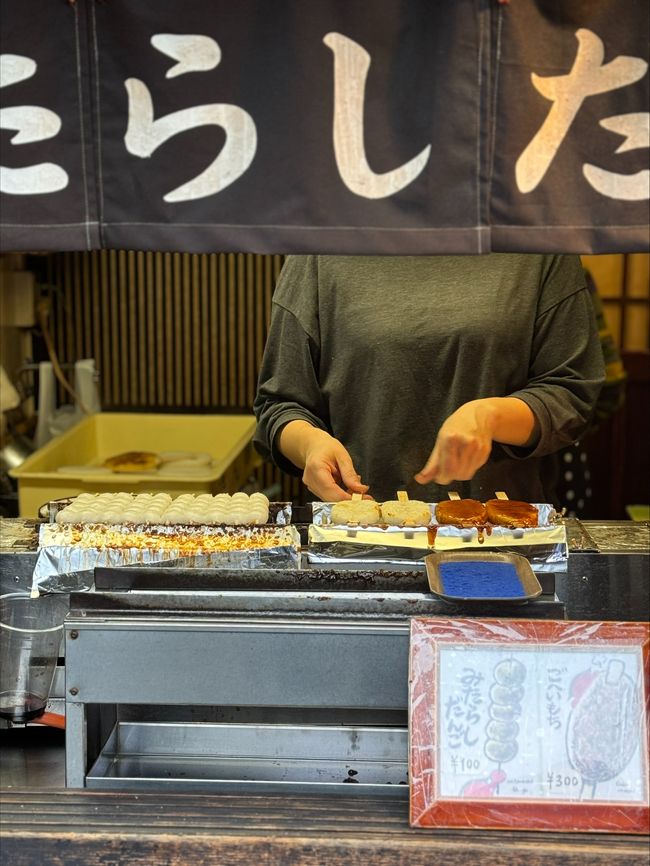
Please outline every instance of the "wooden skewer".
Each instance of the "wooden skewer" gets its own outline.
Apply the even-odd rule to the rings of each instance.
[[[460,494],[458,492],[454,491],[448,491],[448,498],[451,500],[460,500],[461,498]]]
[[[406,502],[409,500],[408,493],[405,491],[397,491],[397,500],[400,502]]]
[[[509,499],[508,495],[505,492],[501,491],[496,491],[495,494],[495,498],[501,500],[507,500]]]

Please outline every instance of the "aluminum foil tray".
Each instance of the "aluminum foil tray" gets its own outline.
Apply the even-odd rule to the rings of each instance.
[[[333,524],[331,520],[331,503],[313,503],[313,522],[309,527],[308,538],[309,542],[308,555],[310,562],[318,563],[351,561],[396,564],[422,559],[430,550],[500,550],[505,553],[518,552],[531,562],[535,571],[567,571],[568,549],[566,528],[564,524],[557,522],[555,509],[548,503],[536,504],[539,515],[538,527],[509,529],[505,527],[467,528],[438,524],[435,520],[435,504],[431,503],[432,517],[429,526],[418,527],[374,526],[349,526]]]
[[[114,567],[160,563],[175,561],[187,568],[257,568],[262,567],[294,568],[300,565],[300,534],[295,526],[264,525],[260,526],[148,526],[89,524],[43,524],[40,528],[38,557],[34,571],[33,592],[50,591],[82,591],[91,587],[93,570],[97,567]]]

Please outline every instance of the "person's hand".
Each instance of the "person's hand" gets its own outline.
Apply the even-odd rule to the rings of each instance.
[[[280,451],[297,466],[303,468],[302,480],[311,492],[324,501],[338,501],[351,498],[352,493],[367,494],[368,486],[362,483],[348,452],[341,442],[326,432],[302,420],[295,420],[287,423],[281,430],[279,444]]]
[[[487,401],[476,400],[463,405],[445,420],[439,431],[435,445],[425,465],[415,477],[416,481],[422,484],[433,482],[443,485],[456,481],[463,481],[471,479],[479,468],[486,463],[491,451],[494,434],[494,413]]]
[[[482,398],[464,404],[447,418],[441,427],[433,450],[425,465],[414,478],[422,485],[433,481],[444,486],[455,480],[462,481],[471,479],[480,467],[487,463],[493,442],[522,447],[533,447],[539,436],[539,427],[535,416],[528,404],[516,396],[499,398]]]
[[[362,483],[359,475],[356,471],[349,453],[340,441],[324,431],[315,430],[305,450],[305,464],[302,480],[309,490],[324,501],[338,501],[351,498],[352,493],[366,494],[368,486]]]

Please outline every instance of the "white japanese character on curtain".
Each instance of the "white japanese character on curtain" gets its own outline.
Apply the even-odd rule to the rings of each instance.
[[[364,139],[364,105],[366,80],[371,61],[369,54],[362,46],[340,33],[330,32],[322,40],[334,52],[334,111],[333,134],[336,163],[343,182],[353,193],[368,199],[384,198],[394,194],[413,182],[423,170],[429,158],[431,145],[426,147],[408,162],[399,167],[384,173],[373,173],[366,158]]]
[[[619,56],[604,64],[604,44],[597,35],[586,29],[579,29],[576,33],[578,51],[571,71],[566,75],[543,77],[531,73],[532,83],[538,92],[553,103],[543,124],[517,160],[515,171],[517,186],[522,193],[532,192],[542,180],[568,132],[583,102],[588,96],[605,93],[637,82],[647,73],[648,64],[644,59],[630,56]],[[602,194],[615,199],[631,201],[645,200],[650,197],[650,171],[646,169],[630,175],[612,172],[586,162],[583,166],[583,174],[592,187]],[[630,113],[606,118],[599,122],[602,127],[623,136],[624,141],[614,153],[621,153],[632,149],[650,147],[649,113]]]
[[[166,202],[178,202],[202,198],[216,194],[238,179],[250,166],[257,150],[257,133],[253,118],[243,109],[234,105],[219,103],[200,105],[174,112],[155,120],[151,94],[145,83],[135,77],[125,81],[128,98],[128,125],[124,140],[128,152],[143,158],[149,158],[159,146],[180,132],[208,125],[217,125],[225,130],[226,140],[219,154],[205,170],[191,180],[162,196]],[[156,49],[178,62],[165,73],[167,78],[215,68],[221,60],[221,52],[217,43],[209,37],[197,35],[155,34],[150,41]]]
[[[0,192],[16,195],[46,194],[56,192],[66,187],[69,182],[68,174],[62,167],[51,162],[45,162],[16,168],[0,166]],[[30,105],[4,107],[0,109],[0,128],[17,131],[10,141],[12,145],[26,144],[40,141],[55,137],[61,129],[61,119],[55,112],[41,106]],[[36,75],[37,65],[34,60],[26,56],[11,54],[1,54],[0,59],[0,88],[4,88],[28,79]]]

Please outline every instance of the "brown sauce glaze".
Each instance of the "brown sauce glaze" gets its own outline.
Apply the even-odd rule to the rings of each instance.
[[[435,513],[436,519],[439,524],[452,525],[460,527],[476,527],[484,525],[487,521],[486,507],[480,501],[472,499],[457,499],[437,503]]]
[[[519,528],[534,527],[538,525],[538,509],[529,503],[521,501],[492,499],[486,502],[487,521],[494,525],[510,528]]]

